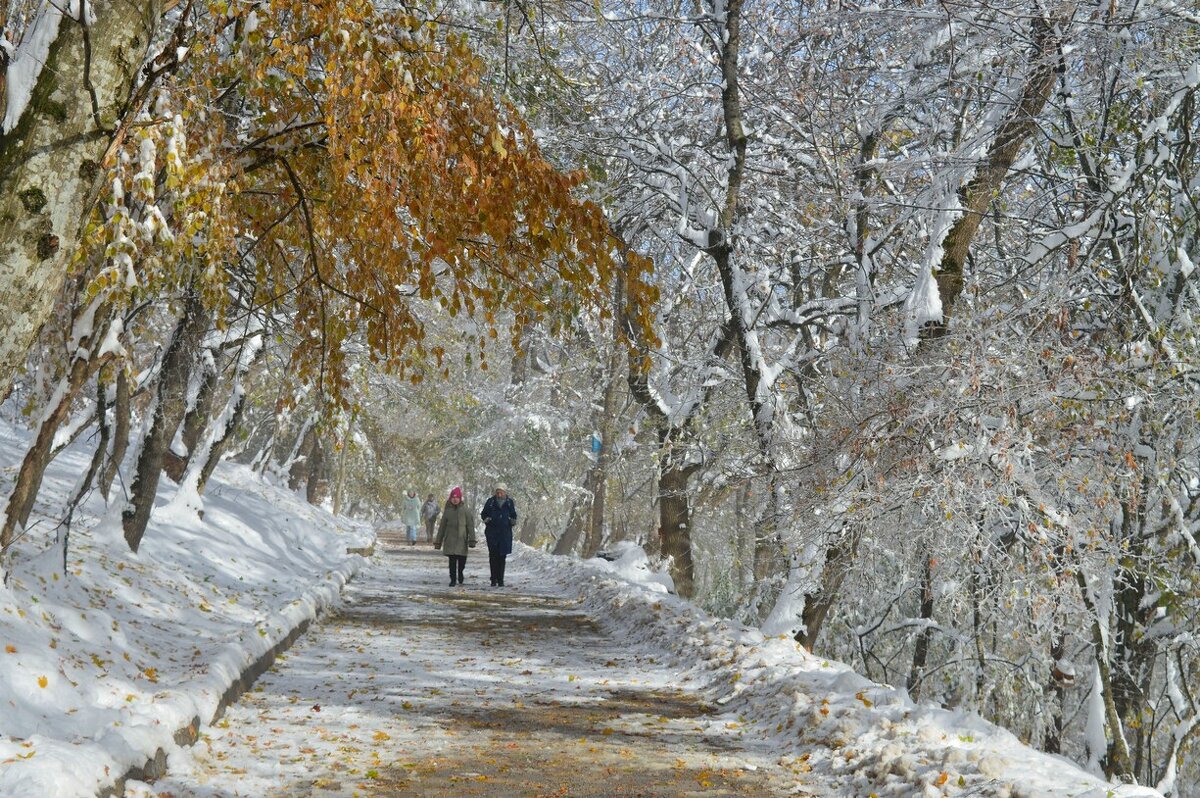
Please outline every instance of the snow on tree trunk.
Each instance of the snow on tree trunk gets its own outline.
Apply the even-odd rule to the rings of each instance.
[[[185,392],[196,351],[209,325],[209,316],[197,295],[191,293],[185,301],[183,312],[164,357],[149,425],[137,457],[129,504],[122,513],[123,528],[126,541],[134,552],[138,550],[149,520],[162,471],[163,456],[185,413]]]
[[[942,243],[942,257],[936,273],[936,290],[926,290],[927,298],[936,297],[941,319],[931,315],[922,321],[921,335],[934,338],[946,335],[952,308],[964,288],[964,267],[973,240],[986,211],[1024,146],[1037,128],[1037,119],[1050,95],[1057,77],[1058,49],[1061,43],[1060,22],[1055,19],[1034,18],[1032,22],[1034,34],[1033,51],[1030,55],[1030,69],[1018,101],[998,128],[984,163],[959,194],[964,213],[950,229]]]
[[[113,408],[113,426],[110,449],[99,476],[99,484],[103,497],[108,500],[113,480],[117,475],[128,445],[131,420],[129,378],[124,368],[118,368],[115,382]]]
[[[184,478],[185,471],[189,469],[196,448],[204,432],[212,414],[215,403],[219,373],[216,361],[217,353],[207,348],[200,359],[199,375],[193,375],[196,391],[188,390],[189,403],[178,436],[179,452],[170,447],[164,454],[164,470],[172,480],[178,483]]]
[[[24,458],[9,497],[3,525],[0,529],[0,553],[6,552],[14,539],[16,528],[25,526],[40,488],[45,470],[52,458],[55,434],[68,415],[74,398],[105,360],[97,351],[105,337],[109,322],[109,308],[101,308],[101,299],[97,298],[75,316],[73,332],[68,349],[74,353],[66,372],[46,406],[34,440]],[[97,330],[97,313],[102,314]]]
[[[187,429],[189,418],[185,417],[183,437],[189,453],[185,462],[186,470],[177,478],[180,486],[172,503],[203,516],[202,495],[208,480],[220,459],[225,447],[240,423],[245,406],[246,394],[242,380],[263,349],[261,336],[256,336],[245,345],[235,359],[233,383],[225,406],[217,417],[210,418],[218,381],[212,349],[207,350],[203,356],[205,370],[195,408],[189,414],[193,426],[190,433]]]

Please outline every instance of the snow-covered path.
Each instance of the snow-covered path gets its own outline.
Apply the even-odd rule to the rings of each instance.
[[[482,547],[469,558],[466,587],[448,588],[444,556],[425,547],[385,551],[347,588],[343,610],[312,629],[195,747],[172,755],[170,776],[154,785],[152,794],[220,798],[235,796],[621,796],[632,797],[813,795],[790,768],[786,771],[730,718],[715,716],[682,677],[645,650],[608,635],[555,587],[531,583],[531,575],[510,563],[507,588],[488,588],[486,554]]]

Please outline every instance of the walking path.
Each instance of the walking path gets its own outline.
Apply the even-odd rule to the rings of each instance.
[[[649,651],[630,647],[580,612],[574,599],[529,581],[511,562],[505,588],[488,588],[486,553],[481,546],[468,561],[466,586],[449,589],[444,556],[424,546],[383,551],[347,589],[343,609],[310,630],[195,747],[171,758],[171,775],[155,784],[152,794],[178,798],[396,796],[484,796],[494,798],[679,798],[685,796],[756,796],[811,795],[765,750],[756,750],[735,719],[716,716],[692,688]]]

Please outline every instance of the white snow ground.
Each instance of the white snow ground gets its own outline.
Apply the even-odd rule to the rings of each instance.
[[[271,487],[244,468],[222,465],[205,495],[205,520],[166,505],[173,493],[167,482],[138,555],[130,552],[121,535],[118,501],[109,510],[94,493],[75,516],[65,570],[56,527],[90,455],[85,446],[67,450],[52,464],[27,533],[15,547],[7,586],[0,586],[0,795],[4,798],[68,798],[93,795],[133,766],[140,766],[161,747],[173,747],[173,734],[196,717],[207,723],[229,683],[297,625],[332,603],[363,559],[345,552],[370,540],[371,531],[311,506],[287,491]],[[0,421],[0,495],[7,495],[28,437]]]
[[[54,528],[89,454],[83,449],[64,452],[49,472],[33,524],[12,558],[9,585],[0,588],[0,791],[2,798],[66,798],[88,796],[161,748],[172,751],[173,780],[129,792],[154,795],[208,777],[204,758],[228,734],[252,734],[239,726],[279,709],[262,703],[288,694],[309,723],[266,725],[254,743],[225,755],[237,780],[282,794],[317,762],[337,761],[332,751],[354,747],[356,761],[379,754],[378,784],[397,784],[393,742],[442,746],[440,755],[452,755],[460,746],[423,709],[474,707],[477,701],[434,701],[448,680],[468,682],[500,716],[549,696],[559,705],[592,688],[643,680],[653,690],[695,686],[724,713],[695,721],[628,712],[632,731],[686,749],[702,740],[740,750],[732,757],[682,762],[681,773],[697,767],[715,779],[782,768],[809,792],[847,796],[974,795],[1097,798],[1158,795],[1150,789],[1109,785],[1063,759],[1039,754],[980,718],[913,704],[898,690],[869,682],[840,664],[807,655],[789,641],[710,616],[664,592],[665,581],[629,550],[621,563],[582,563],[518,548],[510,592],[517,605],[533,594],[583,610],[618,646],[598,665],[565,642],[566,650],[460,650],[457,657],[405,654],[403,625],[386,633],[363,624],[360,638],[342,636],[338,655],[303,640],[288,662],[308,674],[308,691],[254,692],[193,750],[177,750],[171,737],[195,716],[207,722],[229,682],[297,624],[331,603],[362,560],[345,552],[370,537],[361,526],[333,517],[241,468],[222,466],[205,498],[205,520],[171,506],[168,484],[139,555],[131,555],[120,536],[119,517],[93,494],[76,517],[65,574]],[[428,587],[441,577],[436,570],[382,573],[384,581],[351,596],[358,602],[393,587],[427,597],[404,608],[419,622],[462,610],[463,598],[440,600]],[[24,447],[24,435],[0,422],[0,490],[6,494]],[[335,697],[318,712],[304,702],[309,694]],[[192,794],[211,796],[239,794],[203,784]],[[537,623],[537,607],[518,607],[521,623]],[[486,563],[477,553],[470,566],[478,578]],[[579,710],[598,703],[590,693]],[[611,733],[631,731],[614,722]]]
[[[658,576],[643,577],[635,556],[622,557],[620,563],[567,561],[522,548],[517,562],[527,563],[532,578],[556,581],[579,592],[584,610],[631,644],[658,646],[666,660],[689,669],[683,673],[706,685],[711,699],[729,713],[747,721],[751,732],[774,748],[785,762],[799,762],[803,771],[819,775],[836,796],[995,796],[1003,798],[1147,798],[1162,795],[1151,788],[1109,784],[1066,759],[1036,751],[977,715],[914,704],[903,691],[870,681],[843,664],[811,655],[787,636],[766,637],[759,631],[734,622],[713,618],[694,606],[662,591]]]

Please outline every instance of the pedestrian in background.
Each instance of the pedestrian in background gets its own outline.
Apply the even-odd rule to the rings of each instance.
[[[426,500],[422,506],[421,513],[425,522],[427,541],[432,543],[434,536],[436,520],[440,512],[440,508],[434,498],[434,493],[429,493]]]
[[[497,484],[492,497],[487,500],[481,512],[481,516],[485,522],[485,534],[489,552],[489,561],[492,586],[504,586],[506,556],[512,552],[512,526],[517,517],[514,501],[507,495],[505,484]]]
[[[462,585],[464,577],[464,571],[469,548],[474,548],[476,544],[475,525],[472,512],[463,504],[463,496],[461,488],[456,486],[450,493],[448,500],[443,511],[438,533],[433,546],[442,551],[449,559],[450,586]]]
[[[402,504],[401,522],[406,528],[408,544],[415,547],[417,539],[417,530],[421,523],[421,512],[422,504],[415,490],[410,488]]]

